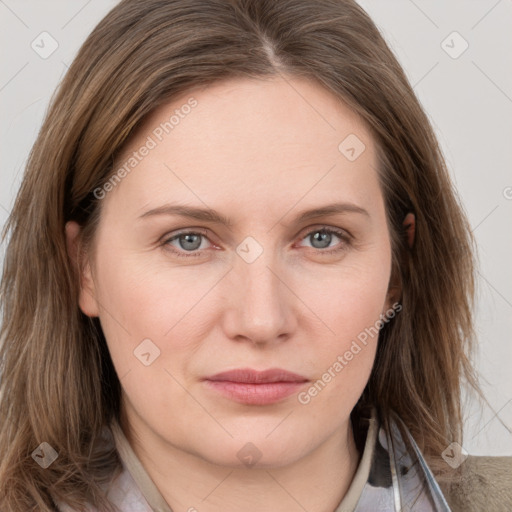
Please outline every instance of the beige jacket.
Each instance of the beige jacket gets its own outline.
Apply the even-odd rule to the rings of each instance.
[[[454,472],[454,479],[450,486],[439,482],[440,487],[450,507],[453,512],[512,512],[512,456],[495,457],[481,456],[469,456]]]

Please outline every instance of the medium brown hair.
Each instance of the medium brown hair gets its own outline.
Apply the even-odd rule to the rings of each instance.
[[[373,135],[379,158],[379,171],[392,241],[393,279],[401,285],[402,312],[381,330],[373,372],[356,408],[372,404],[397,412],[412,433],[437,475],[441,475],[440,454],[451,441],[462,442],[461,383],[464,379],[477,388],[470,360],[473,339],[472,316],[474,285],[473,240],[430,123],[420,105],[399,63],[364,10],[351,0],[123,0],[99,24],[84,43],[57,91],[30,155],[21,187],[3,236],[9,238],[1,287],[2,323],[0,361],[0,509],[4,512],[53,511],[52,495],[80,511],[87,501],[102,510],[112,510],[99,486],[121,469],[115,448],[97,450],[103,427],[119,415],[121,388],[98,320],[85,316],[78,307],[79,278],[66,252],[65,223],[73,219],[82,225],[84,248],[93,238],[101,207],[93,191],[105,184],[114,171],[112,163],[146,117],[160,105],[187,91],[226,79],[246,77],[296,76],[313,79],[358,113]],[[30,455],[44,440],[60,454],[47,469],[41,468]],[[402,224],[407,211],[416,215],[416,240],[410,249]]]

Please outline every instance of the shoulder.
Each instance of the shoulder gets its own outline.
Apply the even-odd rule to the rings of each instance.
[[[493,457],[489,456],[469,456],[457,469],[453,470],[449,483],[440,480],[439,484],[450,507],[453,512],[463,511],[468,512],[484,510],[488,512],[512,511],[512,456]]]

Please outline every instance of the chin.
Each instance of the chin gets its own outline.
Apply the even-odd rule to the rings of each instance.
[[[263,431],[253,431],[251,435],[229,437],[227,434],[221,437],[204,435],[206,446],[195,446],[194,453],[203,459],[213,464],[238,469],[268,469],[286,466],[295,462],[306,455],[311,449],[309,440],[291,437],[284,432],[279,436],[276,431],[269,436],[270,429]]]

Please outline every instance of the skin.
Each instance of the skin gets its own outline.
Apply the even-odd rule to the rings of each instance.
[[[259,370],[280,367],[309,378],[301,392],[322,377],[364,329],[374,325],[396,300],[390,285],[391,249],[384,202],[378,179],[374,141],[363,123],[347,106],[317,84],[302,78],[234,79],[194,90],[157,109],[137,132],[115,164],[120,167],[142,145],[155,128],[192,96],[199,102],[101,202],[101,219],[93,244],[83,261],[79,307],[88,316],[99,316],[122,388],[122,428],[148,473],[173,511],[211,512],[245,510],[332,512],[344,497],[359,461],[349,417],[370,376],[376,349],[375,337],[307,404],[300,404],[296,393],[272,405],[242,405],[208,388],[201,379],[221,371],[244,367]],[[173,215],[140,216],[147,211],[172,202],[215,209],[231,220],[232,227]],[[296,222],[300,212],[336,202],[355,204],[368,213],[348,211]],[[167,241],[179,231],[205,232],[196,256],[178,257],[172,250],[188,255],[186,240]],[[367,147],[355,161],[349,161],[337,147],[350,134],[355,134]],[[133,353],[142,340],[150,338],[161,354],[147,367]],[[237,247],[250,235],[264,252],[250,264],[237,253]],[[250,441],[262,455],[251,468],[244,464],[236,454]],[[66,227],[70,256],[76,258],[80,227],[71,221]],[[333,234],[330,242],[315,241],[314,234],[323,228],[339,229],[351,235],[347,241]],[[321,254],[329,249],[341,249],[333,254]]]

